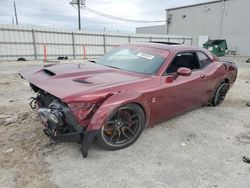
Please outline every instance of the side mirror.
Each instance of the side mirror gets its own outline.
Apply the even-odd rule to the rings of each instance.
[[[179,67],[181,68],[178,68],[177,73],[178,75],[183,76],[187,76],[191,75],[191,69],[183,67]]]

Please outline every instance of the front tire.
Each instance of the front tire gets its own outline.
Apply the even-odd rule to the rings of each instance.
[[[141,107],[135,104],[128,104],[119,108],[112,113],[107,120],[102,126],[97,137],[97,144],[102,148],[108,150],[117,150],[125,148],[129,146],[135,142],[139,137],[145,126],[145,116],[144,112]]]
[[[223,82],[217,89],[215,92],[215,93],[211,102],[212,106],[217,106],[221,104],[224,100],[227,93],[229,89],[229,85],[225,82]]]

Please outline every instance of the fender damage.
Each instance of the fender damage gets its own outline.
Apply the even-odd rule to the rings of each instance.
[[[34,67],[30,69],[23,70],[19,73],[21,77],[29,82],[32,89],[38,94],[31,102],[31,106],[38,114],[44,126],[44,132],[49,138],[55,142],[77,142],[81,143],[81,151],[83,157],[87,157],[89,148],[96,135],[98,134],[100,128],[105,120],[107,115],[117,106],[126,102],[125,97],[131,101],[138,101],[139,97],[139,94],[119,91],[108,91],[109,85],[121,84],[127,82],[139,79],[139,76],[130,76],[114,73],[106,68],[92,67],[94,65],[86,65],[84,71],[73,65],[61,65],[59,68],[54,68],[59,65],[51,65],[44,67]],[[118,76],[119,79],[115,80],[111,80],[113,76]],[[108,78],[105,80],[96,78],[98,73],[100,78]],[[102,88],[101,92],[97,91],[95,87]],[[79,118],[81,112],[83,118]],[[89,68],[89,72],[85,70]]]

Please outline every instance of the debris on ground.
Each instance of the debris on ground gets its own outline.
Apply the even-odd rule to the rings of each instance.
[[[194,139],[198,136],[197,135],[196,133],[192,133],[187,136],[188,137],[187,140],[188,141],[192,140],[190,139]]]
[[[9,85],[11,83],[7,82],[1,82],[0,85]]]
[[[244,161],[242,162],[249,163],[250,165],[250,158],[243,156],[242,160]]]
[[[60,56],[56,59],[59,60],[68,60],[68,56]]]
[[[12,115],[0,114],[0,119],[4,119],[12,117]]]
[[[186,143],[182,143],[181,146],[186,146],[187,144]]]
[[[17,120],[18,116],[15,115],[15,116],[10,117],[5,119],[5,125],[10,125],[8,124],[15,123]]]
[[[18,58],[17,61],[28,61],[24,58]]]
[[[13,148],[10,148],[6,150],[5,153],[6,154],[12,153],[14,150]]]
[[[28,112],[23,112],[18,114],[18,119],[20,120],[24,120],[28,118],[29,114]]]
[[[250,102],[249,102],[245,104],[247,105],[246,106],[250,107]]]

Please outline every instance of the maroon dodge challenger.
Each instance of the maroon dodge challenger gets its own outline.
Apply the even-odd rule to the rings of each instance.
[[[158,123],[165,121],[171,118],[202,106],[218,106],[223,100],[236,79],[237,73],[237,66],[232,62],[224,61],[220,60],[205,49],[190,46],[162,43],[137,43],[131,44],[123,45],[112,50],[96,61],[91,61],[86,63],[74,64],[50,64],[38,66],[23,70],[20,73],[21,77],[28,80],[33,91],[37,93],[36,97],[31,101],[30,105],[38,114],[44,126],[44,132],[49,138],[55,142],[66,141],[81,143],[81,151],[83,157],[87,157],[89,147],[94,139],[95,139],[100,147],[109,150],[115,150],[124,148],[135,142],[146,127],[151,127]]]

